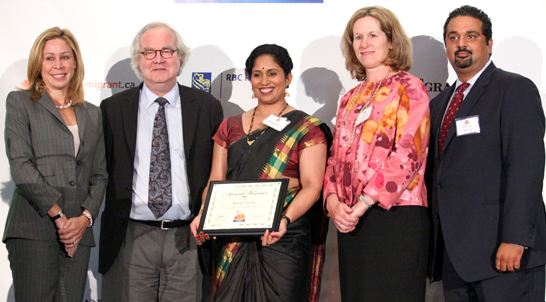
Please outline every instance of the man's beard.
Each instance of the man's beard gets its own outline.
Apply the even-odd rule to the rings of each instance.
[[[455,66],[457,66],[459,68],[466,68],[472,65],[473,61],[472,60],[472,53],[471,51],[466,49],[467,48],[463,48],[456,51],[454,55],[455,55]],[[459,52],[468,52],[469,54],[466,58],[462,59],[457,56]]]
[[[462,59],[458,59],[460,58],[455,57],[455,65],[459,68],[466,68],[472,65],[473,61],[472,62],[472,57],[469,56],[469,57]]]

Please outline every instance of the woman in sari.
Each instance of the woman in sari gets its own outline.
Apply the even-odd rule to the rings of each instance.
[[[287,89],[292,79],[291,70],[294,64],[285,48],[267,43],[253,50],[246,62],[245,72],[252,85],[253,95],[258,101],[257,106],[241,115],[231,117],[224,120],[213,138],[215,142],[210,180],[245,180],[289,178],[289,186],[278,232],[266,232],[260,237],[219,237],[216,244],[221,247],[213,278],[214,301],[285,301],[289,302],[306,301],[309,297],[318,298],[317,283],[320,273],[322,250],[314,254],[311,237],[311,207],[320,197],[326,162],[328,140],[332,139],[328,127],[319,120],[290,106],[286,101]],[[190,224],[198,245],[210,238],[205,233],[197,234],[201,213]],[[287,119],[289,124],[281,129],[272,127],[268,120],[271,115]]]

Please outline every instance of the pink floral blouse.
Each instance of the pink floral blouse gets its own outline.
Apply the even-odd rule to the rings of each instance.
[[[337,194],[340,201],[352,206],[357,202],[360,195],[366,193],[378,200],[381,207],[389,209],[393,206],[403,206],[410,205],[427,206],[427,195],[424,178],[430,131],[429,102],[427,88],[419,79],[405,72],[400,72],[385,79],[369,106],[373,106],[370,117],[354,129],[358,114],[368,101],[378,84],[374,82],[363,85],[352,108],[351,106],[360,85],[348,92],[341,100],[337,116],[333,144],[326,172],[324,186],[324,201],[329,194]],[[346,141],[346,128],[349,135],[349,143],[354,140],[349,148]],[[351,110],[347,117],[347,110]]]

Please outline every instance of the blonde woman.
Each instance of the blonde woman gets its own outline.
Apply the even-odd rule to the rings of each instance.
[[[28,70],[29,88],[9,93],[6,103],[5,138],[7,155],[15,188],[8,215],[3,238],[7,248],[13,279],[14,293],[17,301],[83,301],[90,251],[94,243],[92,226],[103,199],[107,180],[101,112],[96,106],[85,102],[82,84],[84,68],[78,43],[69,30],[55,27],[46,30],[37,38],[30,52]]]

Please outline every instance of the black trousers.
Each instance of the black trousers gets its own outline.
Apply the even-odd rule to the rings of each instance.
[[[348,234],[338,233],[339,265],[341,292],[342,301],[347,302],[361,301],[402,302],[425,301],[426,277],[430,227],[427,208],[419,206],[398,206],[387,210],[374,206],[362,216],[354,231]]]
[[[499,276],[488,279],[475,282],[466,282],[459,276],[452,264],[447,253],[448,252],[444,252],[444,256],[442,276],[444,291],[445,302],[495,302],[499,301],[506,302],[541,302],[545,301],[545,267],[541,266],[519,271],[506,273]]]

